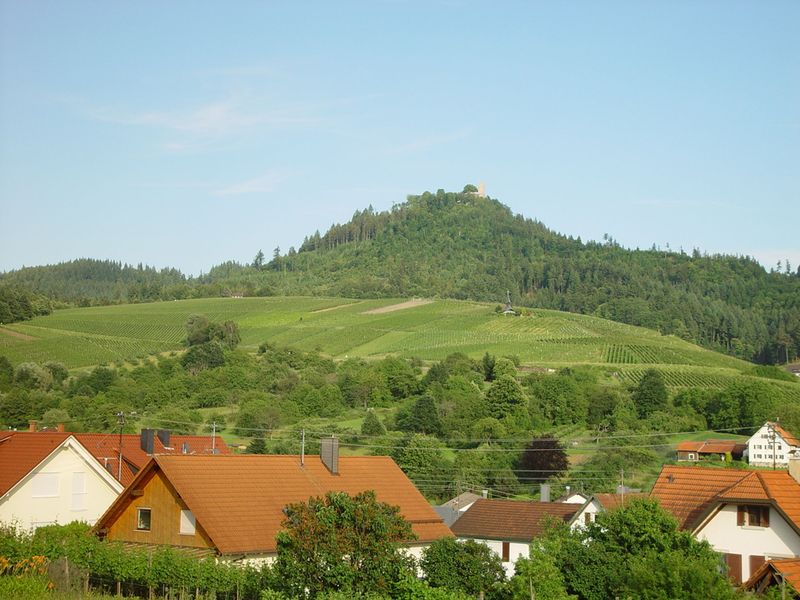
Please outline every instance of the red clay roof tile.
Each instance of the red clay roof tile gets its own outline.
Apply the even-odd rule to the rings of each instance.
[[[6,493],[69,437],[70,433],[55,432],[39,433],[6,431],[0,433],[0,496]]]
[[[450,527],[457,537],[529,542],[544,531],[549,519],[568,521],[583,505],[575,504],[489,499],[479,499]]]
[[[153,459],[207,533],[221,554],[256,553],[273,553],[277,550],[275,537],[281,527],[284,518],[283,509],[287,504],[307,501],[311,497],[322,496],[329,491],[341,491],[353,494],[373,489],[379,501],[398,506],[403,517],[409,521],[420,542],[427,542],[452,535],[433,508],[390,457],[339,457],[339,475],[332,475],[317,456],[305,457],[305,465],[301,467],[299,456],[275,455],[224,455],[214,456],[164,455]],[[114,505],[105,515],[114,514]]]
[[[695,526],[699,517],[714,505],[720,502],[753,501],[774,502],[793,523],[795,527],[800,528],[800,485],[785,471],[759,471],[691,466],[668,465],[663,468],[652,489],[651,496],[659,499],[662,506],[677,518],[682,528],[691,528]]]

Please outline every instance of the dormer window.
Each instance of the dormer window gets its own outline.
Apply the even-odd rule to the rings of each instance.
[[[769,527],[769,506],[753,505],[741,505],[737,507],[737,526],[764,527]]]

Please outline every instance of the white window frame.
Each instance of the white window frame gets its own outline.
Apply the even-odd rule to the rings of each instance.
[[[180,510],[180,522],[179,531],[180,535],[195,535],[196,531],[196,520],[193,514],[190,510]]]
[[[152,531],[152,512],[151,508],[147,507],[137,507],[137,512],[136,531]],[[142,511],[148,511],[148,521],[147,528],[141,527],[142,521],[141,515]]]

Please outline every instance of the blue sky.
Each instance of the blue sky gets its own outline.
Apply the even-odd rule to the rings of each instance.
[[[0,270],[89,256],[175,267],[194,275],[228,259],[250,261],[258,250],[299,246],[304,236],[345,220],[368,204],[383,210],[415,193],[484,181],[491,196],[560,232],[597,240],[607,232],[627,247],[658,246],[752,255],[768,265],[789,257],[795,269],[800,261],[800,2],[360,2],[28,2],[0,1]]]

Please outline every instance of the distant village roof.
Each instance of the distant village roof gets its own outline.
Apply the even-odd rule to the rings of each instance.
[[[544,532],[549,520],[553,519],[568,522],[582,506],[577,504],[487,499],[479,499],[452,525],[452,531],[457,537],[483,539],[528,542]]]
[[[743,453],[748,444],[734,440],[712,440],[710,441],[685,441],[678,444],[675,450],[680,451],[696,452],[700,454],[706,453],[713,454],[724,454],[726,453],[737,454]]]
[[[780,435],[784,440],[788,444],[795,447],[800,447],[800,440],[795,436],[787,431],[777,423],[771,423],[772,426],[776,433]]]
[[[693,529],[713,509],[723,503],[739,503],[750,502],[770,504],[777,508],[795,528],[800,529],[800,485],[787,471],[756,471],[735,469],[668,465],[663,467],[652,489],[651,496],[657,498],[662,506],[677,518],[682,529]]]
[[[591,498],[596,501],[607,511],[613,510],[624,506],[634,499],[647,498],[649,494],[636,492],[635,493],[617,494],[606,493],[596,494]]]
[[[202,527],[220,554],[269,554],[277,551],[276,534],[281,530],[285,506],[291,503],[304,502],[332,491],[346,492],[352,495],[373,489],[379,501],[399,507],[403,517],[410,522],[419,542],[428,542],[453,535],[422,495],[391,458],[375,456],[363,457],[339,457],[339,474],[333,475],[318,456],[307,456],[302,467],[299,456],[277,455],[227,455],[217,456],[166,455],[154,457],[136,477],[129,488],[145,485],[150,478],[160,471]],[[131,494],[122,494],[97,523],[95,530],[107,528],[132,500]]]
[[[142,434],[122,434],[122,455],[123,459],[121,483],[126,486],[132,482],[134,477],[147,463],[151,455],[162,455],[183,454],[185,449],[187,454],[209,455],[213,453],[226,455],[232,453],[225,442],[219,435],[214,439],[209,435],[182,435],[171,434],[159,436],[154,429],[152,435],[153,449],[149,454],[142,447]],[[107,433],[75,433],[75,437],[116,478],[118,474],[119,442],[120,438],[119,434]]]
[[[450,508],[460,510],[478,500],[484,497],[481,495],[470,492],[465,492],[442,504],[441,506]]]

